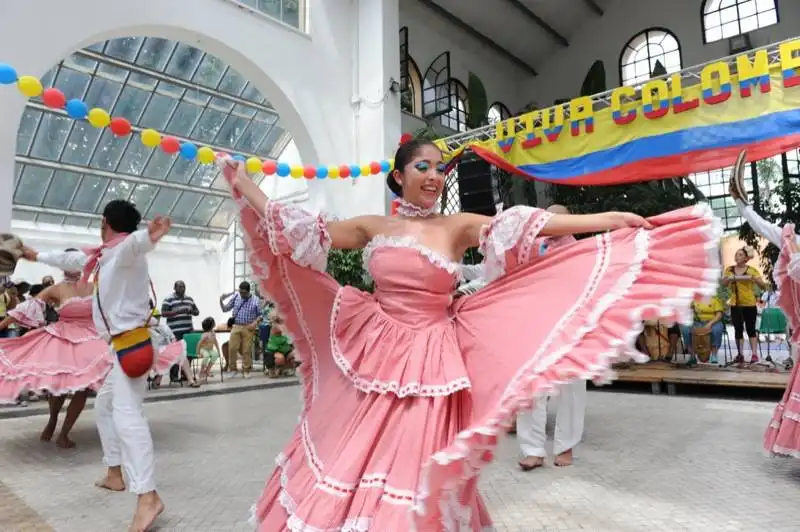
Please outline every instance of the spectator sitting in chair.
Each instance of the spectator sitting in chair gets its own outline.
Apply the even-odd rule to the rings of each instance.
[[[243,359],[242,368],[242,374],[243,378],[249,378],[252,367],[254,338],[258,327],[262,319],[261,310],[262,305],[258,297],[252,294],[249,281],[240,282],[238,293],[223,294],[220,298],[220,306],[223,312],[232,312],[228,322],[230,329],[230,337],[228,343],[228,370],[233,378],[237,372],[237,360],[240,355]],[[223,301],[229,298],[228,303]]]
[[[265,353],[265,366],[267,375],[271,378],[276,378],[282,376],[286,376],[290,377],[295,375],[296,369],[295,361],[292,355],[294,348],[290,340],[283,332],[283,320],[273,313],[270,317],[271,326],[269,339],[266,346]]]
[[[214,364],[220,359],[220,347],[214,331],[216,324],[213,317],[208,317],[203,320],[202,324],[203,334],[197,345],[197,351],[202,361],[201,369],[199,377],[203,383],[207,383],[209,377],[212,376],[211,371]]]

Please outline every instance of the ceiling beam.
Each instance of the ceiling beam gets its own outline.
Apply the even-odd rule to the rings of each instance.
[[[536,25],[543,30],[553,39],[562,46],[566,47],[570,46],[568,40],[548,23],[519,0],[505,0],[510,4],[518,11],[530,20]]]
[[[452,24],[467,33],[480,42],[500,55],[504,57],[516,66],[534,76],[539,75],[534,67],[505,48],[497,44],[494,40],[475,29],[470,25],[454,15],[431,0],[419,0],[420,3]]]
[[[586,5],[598,16],[602,16],[604,15],[604,11],[602,7],[595,1],[597,0],[583,0]]]

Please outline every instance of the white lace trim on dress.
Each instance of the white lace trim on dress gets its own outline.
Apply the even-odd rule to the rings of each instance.
[[[462,273],[462,265],[446,257],[440,253],[425,246],[419,243],[418,239],[412,235],[393,236],[389,235],[377,235],[366,246],[363,251],[363,263],[367,268],[374,252],[381,248],[405,248],[414,250],[418,252],[427,259],[435,266],[446,271],[451,274],[456,275],[460,280]]]
[[[521,258],[527,257],[526,247],[532,246],[533,242],[548,221],[552,218],[553,214],[536,208],[525,206],[515,206],[494,217],[490,224],[482,228],[480,237],[479,248],[484,257],[484,263],[483,282],[490,282],[505,274],[507,270],[506,259],[506,254],[519,244],[520,246],[519,254]],[[526,230],[527,225],[532,217],[536,217],[531,226]]]
[[[291,259],[300,266],[309,267],[317,271],[325,272],[327,268],[327,258],[331,247],[332,241],[326,227],[326,218],[322,215],[316,215],[298,206],[294,205],[268,201],[266,205],[265,219],[270,235],[274,237],[280,236],[284,238],[291,252]],[[273,253],[279,255],[278,241],[272,237],[269,241]],[[276,213],[282,226],[279,236],[275,231]]]

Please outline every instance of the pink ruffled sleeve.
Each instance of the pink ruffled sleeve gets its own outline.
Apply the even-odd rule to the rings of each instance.
[[[790,258],[787,270],[788,275],[792,280],[800,282],[800,253],[793,253]]]
[[[42,300],[33,298],[24,301],[8,312],[8,315],[24,327],[29,328],[38,328],[46,324],[45,315],[45,304]]]
[[[524,264],[537,255],[535,241],[540,232],[554,214],[541,209],[525,206],[515,206],[497,215],[482,231],[479,248],[484,257],[484,281],[490,281],[495,280],[520,264]]]
[[[300,266],[311,268],[320,272],[325,272],[327,267],[327,259],[331,246],[331,238],[327,228],[327,220],[323,214],[314,214],[298,206],[272,201],[268,201],[265,207],[264,218],[261,225],[267,237],[270,249],[273,254],[286,256]]]

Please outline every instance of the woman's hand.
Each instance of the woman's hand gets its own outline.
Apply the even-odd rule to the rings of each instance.
[[[610,212],[600,214],[605,220],[608,225],[608,229],[612,230],[626,228],[638,228],[651,229],[654,227],[646,219],[633,213],[625,212],[615,212]]]

